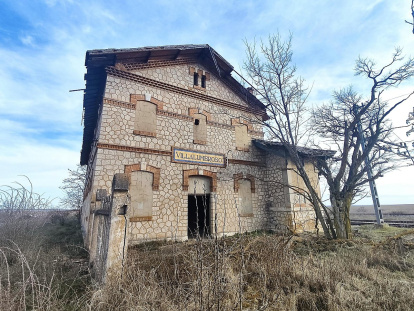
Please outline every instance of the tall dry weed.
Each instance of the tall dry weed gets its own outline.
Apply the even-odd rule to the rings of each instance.
[[[151,242],[131,248],[126,268],[122,277],[108,282],[107,286],[101,289],[91,302],[90,309],[103,310],[359,310],[412,310],[414,299],[412,288],[414,281],[412,270],[414,262],[413,251],[405,241],[405,253],[399,253],[390,241],[379,247],[367,240],[343,241],[329,241],[311,236],[301,237],[287,237],[260,233],[227,238],[196,240],[180,243],[171,243]]]
[[[74,244],[65,246],[61,234],[73,232],[72,226],[76,226],[76,215],[65,225],[53,223],[49,213],[39,213],[35,216],[21,219],[20,213],[7,214],[7,220],[2,214],[2,223],[0,227],[0,310],[80,310],[86,303],[85,289],[89,283],[86,271],[86,259],[84,253],[80,248],[79,241],[73,235],[71,239]],[[23,230],[15,230],[13,223],[18,228]]]

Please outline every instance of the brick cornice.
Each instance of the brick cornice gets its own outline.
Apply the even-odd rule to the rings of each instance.
[[[109,144],[99,143],[98,143],[96,148],[103,149],[121,151],[140,153],[153,154],[167,156],[171,157],[172,155],[172,151],[170,150],[164,150],[144,148],[126,146]],[[252,166],[265,167],[266,165],[262,162],[256,161],[252,161],[236,159],[228,159],[228,163],[231,164],[235,164],[248,166]]]
[[[191,111],[189,111],[189,115],[185,115],[160,109],[158,107],[157,111],[157,115],[175,118],[192,122],[194,118],[191,115]],[[103,99],[104,104],[107,104],[113,106],[120,107],[128,109],[133,110],[135,109],[136,105],[135,103],[130,103],[112,99],[108,98]],[[234,129],[234,125],[233,125],[211,121],[211,114],[205,112],[201,112],[207,116],[207,120],[206,124],[208,125],[230,130]],[[248,130],[248,134],[255,135],[262,137],[264,133],[260,131]],[[193,107],[188,109],[194,109]],[[162,101],[157,101],[160,103]],[[152,134],[148,136],[153,136]]]
[[[169,150],[163,150],[144,148],[134,147],[118,145],[108,144],[98,143],[97,146],[98,148],[103,149],[132,152],[139,153],[155,154],[160,155],[171,156],[173,151]]]
[[[234,109],[258,115],[265,116],[264,110],[250,108],[228,101],[221,99],[197,92],[155,80],[135,74],[126,71],[118,70],[115,67],[111,66],[106,68],[107,74],[117,77],[144,84],[150,86],[162,89],[179,94],[209,102],[220,105],[225,107]]]
[[[128,62],[124,62],[122,63],[124,68],[129,71],[133,70],[137,70],[150,68],[163,67],[174,66],[179,65],[196,63],[198,61],[194,58],[186,58],[184,59],[173,60],[167,61],[151,61],[146,63]]]

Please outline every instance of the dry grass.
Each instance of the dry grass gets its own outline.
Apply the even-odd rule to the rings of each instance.
[[[151,242],[129,248],[128,261],[121,278],[113,279],[105,286],[100,288],[90,282],[85,261],[85,254],[81,247],[80,230],[75,218],[55,216],[39,218],[13,218],[6,221],[1,216],[0,233],[0,310],[331,310],[412,310],[414,305],[414,236],[401,229],[387,228],[361,227],[353,241],[330,241],[312,236],[280,236],[268,233],[254,233],[219,239],[200,239],[182,243],[164,242]]]
[[[176,244],[172,243],[149,243],[130,249],[128,265],[121,280],[114,280],[111,286],[104,288],[95,295],[92,305],[100,310],[412,310],[414,303],[414,295],[412,289],[414,282],[414,253],[412,241],[400,239],[386,239],[381,243],[376,243],[367,237],[360,235],[353,241],[328,241],[310,236],[300,237],[279,237],[274,235],[264,234],[262,235],[247,235],[219,240],[202,240]]]
[[[10,214],[2,211],[0,227],[0,310],[80,310],[85,304],[85,290],[88,285],[87,254],[81,247],[82,242],[77,217],[72,215],[68,215],[64,212],[43,213],[39,212],[27,213],[22,212]]]

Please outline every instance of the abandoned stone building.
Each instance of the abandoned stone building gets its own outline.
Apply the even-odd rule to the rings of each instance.
[[[130,244],[159,239],[173,239],[184,240],[197,234],[205,235],[217,232],[219,235],[265,229],[307,230],[315,227],[314,212],[306,200],[289,189],[288,185],[301,185],[301,179],[290,169],[294,166],[285,155],[283,145],[265,140],[261,123],[267,119],[265,106],[232,76],[233,67],[209,45],[183,45],[124,49],[89,50],[86,54],[86,87],[84,97],[84,132],[80,164],[88,166],[82,213],[82,226],[86,245],[92,249],[100,235],[96,228],[98,217],[110,215],[102,207],[114,190],[121,189],[113,183],[114,176],[121,174],[124,181],[123,191],[125,199],[117,212],[125,229]],[[311,163],[306,160],[306,148],[302,155],[314,182],[318,183],[318,176]]]

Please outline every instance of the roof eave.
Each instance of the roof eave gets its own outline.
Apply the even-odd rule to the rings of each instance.
[[[311,158],[330,158],[334,156],[336,152],[336,151],[332,150],[311,148],[303,147],[298,147],[302,150],[298,150],[298,154],[304,157]],[[269,141],[261,140],[252,140],[253,144],[258,148],[262,150],[268,151],[277,150],[285,150],[286,152],[286,147],[281,143]]]

